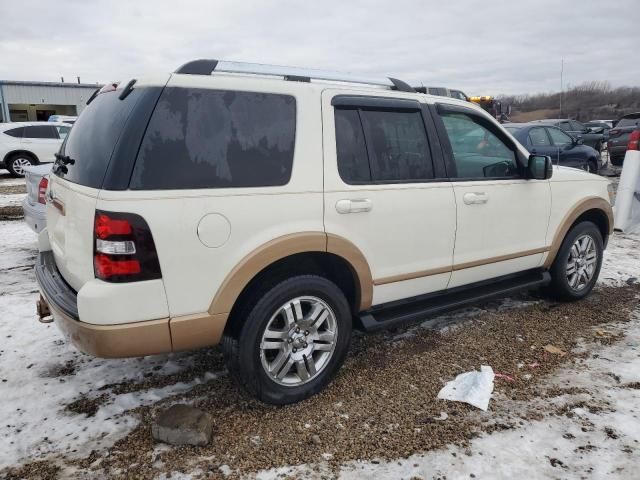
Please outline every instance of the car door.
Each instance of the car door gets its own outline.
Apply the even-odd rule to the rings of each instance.
[[[546,127],[554,146],[558,151],[558,162],[560,165],[584,169],[587,161],[583,151],[573,138],[558,128],[552,127]]]
[[[52,125],[31,125],[25,127],[25,131],[22,143],[25,149],[34,153],[40,162],[51,162],[55,160],[54,154],[58,152],[61,142],[57,129]]]
[[[439,104],[434,111],[438,124],[448,172],[453,184],[457,208],[457,225],[452,274],[449,287],[456,287],[539,267],[544,254],[548,249],[546,238],[551,201],[549,180],[532,180],[524,178],[524,163],[527,157],[517,144],[496,122],[483,112],[456,105]],[[469,138],[480,139],[476,143],[470,142]]]
[[[375,96],[346,95],[343,90],[327,89],[322,96],[325,206],[324,213],[325,229],[330,242],[335,235],[347,240],[364,255],[372,274],[374,305],[445,289],[451,274],[456,218],[455,202],[452,185],[445,177],[441,153],[431,118],[417,100],[398,99]]]
[[[553,162],[558,164],[559,156],[558,148],[553,145],[544,127],[534,127],[529,130],[527,138],[527,146],[531,154],[538,155],[543,155],[550,156]]]

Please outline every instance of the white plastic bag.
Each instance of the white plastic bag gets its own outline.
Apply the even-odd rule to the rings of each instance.
[[[494,372],[490,366],[481,366],[481,370],[468,372],[460,374],[452,381],[447,382],[440,391],[437,398],[447,400],[464,402],[472,405],[486,412],[487,410],[494,386]]]

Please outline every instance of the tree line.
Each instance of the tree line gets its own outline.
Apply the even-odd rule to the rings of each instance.
[[[622,87],[612,88],[607,81],[591,81],[568,89],[562,93],[542,93],[530,95],[500,96],[503,104],[512,106],[512,118],[522,117],[523,120],[534,120],[536,116],[543,118],[570,118],[582,121],[588,121],[594,119],[617,119],[626,114],[640,111],[640,87]]]

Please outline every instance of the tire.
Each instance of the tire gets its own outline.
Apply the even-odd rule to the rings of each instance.
[[[587,170],[589,173],[598,174],[598,164],[596,160],[594,159],[590,159],[587,163]]]
[[[615,166],[622,166],[624,161],[624,156],[617,157],[611,156],[610,157],[610,163]]]
[[[352,315],[345,295],[334,283],[322,277],[313,275],[302,275],[289,278],[273,286],[255,290],[246,300],[234,318],[245,319],[235,335],[226,332],[223,342],[223,348],[229,369],[249,393],[265,403],[279,405],[297,402],[316,394],[328,385],[342,365],[350,344],[352,324]]]
[[[567,234],[550,270],[551,282],[549,289],[552,296],[562,301],[574,301],[579,300],[587,296],[595,285],[601,268],[603,255],[603,241],[601,233],[595,224],[589,221],[584,221],[574,226]],[[572,262],[574,274],[569,273],[570,264]],[[591,257],[592,253],[596,257]],[[579,240],[580,245],[576,244]]]
[[[32,155],[25,153],[18,153],[13,155],[8,159],[6,163],[7,169],[11,175],[11,176],[19,178],[26,176],[23,168],[30,165],[34,165],[37,163],[35,159]]]

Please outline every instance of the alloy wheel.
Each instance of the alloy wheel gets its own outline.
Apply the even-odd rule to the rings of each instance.
[[[23,157],[19,157],[15,159],[14,159],[12,163],[13,169],[16,174],[22,176],[24,176],[26,172],[24,168],[32,165],[32,163],[29,158]]]
[[[576,239],[569,252],[566,269],[566,273],[569,286],[575,291],[579,291],[585,288],[592,280],[597,267],[598,255],[594,239],[589,234],[584,234]]]
[[[260,358],[263,369],[271,379],[278,384],[291,387],[302,385],[316,378],[326,367],[333,356],[338,336],[336,316],[328,304],[319,298],[310,296],[301,296],[293,299],[278,308],[267,324],[260,343]]]

